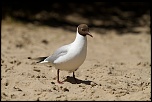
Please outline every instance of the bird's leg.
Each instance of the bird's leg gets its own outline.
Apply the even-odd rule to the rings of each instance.
[[[59,81],[59,68],[57,71],[57,81],[59,84],[63,84],[63,82]]]
[[[76,83],[77,83],[77,78],[76,80],[75,75],[73,71],[73,77]]]

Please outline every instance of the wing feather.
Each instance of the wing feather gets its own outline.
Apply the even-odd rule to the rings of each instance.
[[[70,43],[69,45],[65,45],[57,49],[51,56],[47,57],[44,61],[51,62],[55,61],[57,59],[62,56],[66,55],[70,46]]]

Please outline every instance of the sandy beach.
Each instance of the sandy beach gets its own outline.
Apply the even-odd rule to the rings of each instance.
[[[94,28],[90,28],[90,32],[94,38],[88,37],[88,49],[87,56],[85,61],[75,73],[78,83],[76,84],[72,76],[72,73],[65,71],[60,71],[60,80],[65,81],[64,84],[58,84],[56,80],[57,74],[57,70],[53,67],[46,64],[41,64],[37,63],[29,58],[41,57],[50,55],[58,48],[63,45],[71,43],[75,38],[76,26],[74,27],[75,31],[72,31],[58,27],[54,27],[43,25],[37,25],[30,23],[13,22],[2,20],[1,37],[1,101],[8,101],[49,101],[58,100],[63,101],[67,100],[69,101],[73,100],[102,101],[123,101],[121,100],[130,101],[151,101],[151,38],[150,29],[148,26],[135,28],[139,33],[128,32],[121,34],[117,34],[117,32],[113,30],[110,30],[103,33],[97,32]]]

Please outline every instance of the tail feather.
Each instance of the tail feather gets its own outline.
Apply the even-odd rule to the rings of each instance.
[[[43,57],[33,58],[29,58],[27,59],[37,60],[38,62],[36,63],[40,63],[44,61],[48,56],[47,57]]]

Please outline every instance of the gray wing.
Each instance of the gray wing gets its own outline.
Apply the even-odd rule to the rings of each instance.
[[[66,45],[65,45],[57,49],[51,56],[47,57],[44,61],[52,62],[57,59],[61,56],[66,55],[70,46],[70,44]]]

